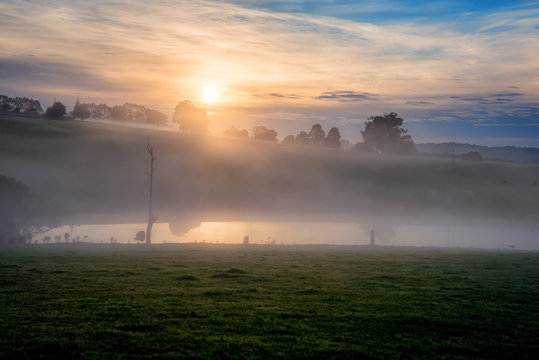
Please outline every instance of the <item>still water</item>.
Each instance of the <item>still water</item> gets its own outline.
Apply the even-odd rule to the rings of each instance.
[[[153,228],[152,243],[201,243],[224,244],[242,244],[247,235],[249,244],[299,245],[308,244],[357,245],[368,245],[370,241],[370,232],[374,231],[376,244],[386,246],[416,246],[439,247],[511,249],[539,250],[539,227],[512,227],[447,223],[447,224],[425,224],[403,223],[391,225],[374,223],[366,224],[333,222],[247,221],[205,221],[188,224],[155,223]],[[41,243],[46,235],[50,237],[50,243],[66,242],[66,233],[68,242],[77,242],[136,244],[135,236],[138,231],[146,229],[146,224],[103,224],[64,226],[39,235],[33,240]]]

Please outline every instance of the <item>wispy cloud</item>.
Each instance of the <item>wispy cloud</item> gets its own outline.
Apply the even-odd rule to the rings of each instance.
[[[419,106],[423,106],[432,105],[435,103],[428,101],[406,101],[406,104],[408,105]]]
[[[320,100],[330,100],[342,102],[356,102],[368,100],[377,101],[375,97],[379,95],[370,93],[345,90],[343,91],[334,91],[324,92],[320,95],[314,98]]]

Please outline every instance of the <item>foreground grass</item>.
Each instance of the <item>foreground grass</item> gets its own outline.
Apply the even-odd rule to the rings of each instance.
[[[142,246],[121,246],[60,245],[54,246],[1,247],[0,255],[0,359],[205,359],[370,359],[407,358],[428,359],[483,359],[536,358],[539,342],[539,253],[420,250],[343,251],[344,248],[264,247],[166,245],[149,248]]]

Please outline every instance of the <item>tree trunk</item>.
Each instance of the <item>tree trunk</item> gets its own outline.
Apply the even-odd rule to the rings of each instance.
[[[153,146],[150,145],[149,140],[149,136],[148,138],[147,151],[150,157],[150,171],[149,175],[150,177],[149,200],[149,212],[147,228],[146,233],[146,244],[150,245],[151,243],[152,227],[154,223],[158,218],[152,214],[152,209],[153,187],[153,177],[154,161],[157,159],[154,155],[154,151]]]
[[[152,230],[153,225],[157,218],[158,217],[151,217],[148,222],[147,226],[146,235],[146,244],[151,244],[151,240]]]

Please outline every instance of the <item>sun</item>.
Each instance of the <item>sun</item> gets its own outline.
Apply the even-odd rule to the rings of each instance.
[[[209,103],[213,103],[217,101],[218,97],[217,91],[215,88],[209,87],[207,88],[205,88],[203,92],[203,98],[204,102]]]

